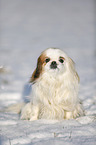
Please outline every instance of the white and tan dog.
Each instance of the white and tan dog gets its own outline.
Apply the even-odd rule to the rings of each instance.
[[[75,118],[79,116],[83,115],[83,111],[82,106],[80,102],[78,97],[79,83],[79,77],[75,69],[74,63],[71,58],[66,55],[62,50],[55,48],[49,48],[42,52],[38,59],[37,66],[35,70],[32,75],[31,80],[30,78],[30,83],[32,83],[32,87],[31,102],[25,105],[22,110],[21,113],[21,119],[27,119],[31,121],[43,118],[44,119],[70,119]]]

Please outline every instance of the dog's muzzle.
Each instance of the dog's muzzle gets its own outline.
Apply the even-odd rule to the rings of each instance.
[[[51,69],[56,69],[57,67],[57,65],[56,61],[52,61],[52,62],[50,66]]]

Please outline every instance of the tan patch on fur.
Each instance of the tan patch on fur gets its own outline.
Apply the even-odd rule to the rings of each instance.
[[[61,59],[65,60],[65,58],[60,56],[60,60]]]
[[[78,84],[80,82],[80,78],[77,72],[76,71],[76,76],[78,80]]]
[[[34,82],[35,80],[39,78],[40,74],[42,74],[43,68],[43,66],[47,63],[45,62],[46,56],[43,52],[39,57],[37,62],[37,66],[32,75],[30,81],[30,83]]]

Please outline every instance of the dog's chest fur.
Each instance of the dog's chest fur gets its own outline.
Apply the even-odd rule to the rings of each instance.
[[[58,76],[56,77],[51,77],[50,75],[46,75],[45,77],[44,75],[42,79],[41,77],[41,80],[36,83],[34,87],[33,85],[34,89],[34,93],[33,96],[37,98],[37,100],[46,105],[55,104],[57,103],[57,105],[62,97],[62,94],[64,97],[64,86],[65,88],[64,83],[64,81],[60,78]]]
[[[32,102],[37,105],[38,104],[40,109],[39,118],[45,118],[52,119],[52,115],[54,119],[55,118],[58,118],[55,116],[58,116],[60,118],[64,118],[64,113],[67,108],[70,110],[70,106],[72,110],[73,105],[72,107],[69,103],[73,101],[69,101],[72,99],[74,102],[75,105],[76,98],[74,97],[77,97],[77,93],[76,96],[73,94],[71,92],[71,98],[70,97],[69,99],[71,90],[74,93],[75,90],[73,89],[75,81],[72,85],[71,87],[70,82],[70,78],[66,74],[61,76],[56,75],[56,78],[55,76],[53,77],[48,74],[44,74],[40,79],[40,80],[36,82],[33,86],[32,97]],[[62,78],[63,76],[63,80]],[[73,99],[72,97],[73,95]]]

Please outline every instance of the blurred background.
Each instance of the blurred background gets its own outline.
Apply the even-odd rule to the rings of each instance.
[[[37,58],[43,50],[49,47],[57,47],[63,50],[75,61],[77,68],[79,74],[81,79],[81,88],[83,86],[87,86],[87,89],[90,90],[86,95],[96,95],[95,87],[96,89],[96,65],[95,34],[95,4],[95,0],[0,0],[0,94],[5,93],[22,92],[23,85],[28,82],[31,75],[36,65]],[[86,87],[84,88],[86,91]]]

